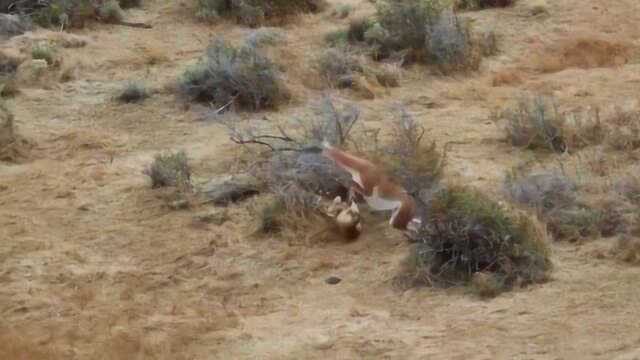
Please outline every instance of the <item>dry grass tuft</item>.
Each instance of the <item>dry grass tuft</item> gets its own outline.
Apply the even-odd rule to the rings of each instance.
[[[593,38],[574,38],[558,42],[548,47],[544,51],[533,58],[534,68],[538,71],[545,73],[549,73],[558,72],[570,68],[578,68],[587,69],[591,68],[620,66],[625,64],[629,61],[631,54],[631,49],[630,45],[622,43]]]
[[[152,164],[144,172],[151,179],[151,187],[154,188],[170,186],[174,186],[180,188],[187,188],[190,186],[191,176],[191,171],[185,151],[179,151],[174,153],[157,154]]]
[[[611,248],[610,253],[618,259],[624,262],[634,265],[640,265],[640,238],[628,236],[621,236],[617,241],[615,245]]]
[[[41,345],[32,335],[25,332],[0,328],[0,359],[11,359],[20,360],[24,359],[33,360],[61,360],[66,358],[61,352],[51,346]]]
[[[518,70],[512,69],[508,69],[497,72],[493,75],[491,79],[491,84],[493,87],[510,86],[514,86],[519,85],[523,83],[523,79]]]

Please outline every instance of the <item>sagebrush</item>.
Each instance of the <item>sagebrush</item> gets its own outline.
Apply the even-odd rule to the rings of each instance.
[[[503,208],[488,197],[470,188],[450,186],[438,191],[430,197],[427,214],[423,219],[423,225],[416,237],[417,241],[407,262],[407,271],[412,284],[447,286],[470,284],[474,276],[479,273],[489,275],[500,291],[516,286],[545,281],[551,266],[544,228],[534,220],[522,214],[513,213]]]
[[[216,38],[209,46],[203,59],[186,70],[181,77],[178,84],[180,92],[193,101],[212,103],[217,106],[223,107],[232,105],[239,109],[256,110],[275,108],[281,103],[289,98],[289,93],[282,80],[276,65],[257,48],[251,44],[246,44],[238,48],[231,46],[220,38]]]
[[[231,18],[236,20],[236,22],[252,27],[256,27],[263,24],[267,21],[276,22],[280,22],[284,21],[289,17],[301,13],[314,13],[320,11],[326,7],[325,0],[233,0],[229,1],[225,0],[196,0],[196,16],[201,19],[207,21],[215,21],[221,17]]]
[[[148,175],[151,181],[151,187],[154,188],[172,186],[183,188],[190,186],[191,178],[191,169],[189,165],[187,156],[184,151],[179,151],[174,153],[169,152],[165,153],[157,154],[149,168],[145,170],[145,174]]]

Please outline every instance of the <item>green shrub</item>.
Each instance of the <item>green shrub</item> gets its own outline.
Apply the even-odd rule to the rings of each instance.
[[[31,55],[33,59],[37,59],[46,60],[47,64],[51,66],[55,63],[56,50],[48,45],[42,44],[37,44],[32,47],[31,51]]]
[[[336,30],[338,31],[333,31],[326,34],[325,36],[325,40],[328,44],[329,46],[336,47],[342,47],[346,46],[349,41],[348,38],[348,32],[343,30]]]
[[[191,175],[191,171],[185,151],[178,151],[180,152],[173,153],[157,154],[153,162],[148,169],[145,170],[145,174],[150,177],[152,188],[171,186],[184,187],[190,185]]]
[[[507,122],[505,129],[508,140],[513,146],[532,149],[545,148],[557,152],[564,152],[567,148],[565,139],[563,135],[563,128],[564,120],[557,110],[557,106],[549,99],[540,96],[532,99],[525,98],[520,100],[515,108],[509,108],[504,110],[501,115]]]
[[[91,0],[52,0],[46,2],[48,5],[43,7],[29,13],[33,22],[43,27],[62,27],[60,26],[82,27],[87,21],[91,21],[97,18],[101,21],[111,23],[119,23],[124,17],[122,9],[124,9],[141,6],[141,0],[109,0],[105,1]]]
[[[506,176],[503,189],[508,199],[516,203],[527,205],[536,210],[541,220],[547,223],[549,231],[555,240],[562,240],[577,241],[584,238],[599,236],[609,237],[626,231],[628,224],[624,217],[624,206],[617,202],[606,201],[590,205],[579,199],[579,189],[573,181],[558,172],[544,172],[527,174],[514,170]]]
[[[374,20],[366,19],[357,19],[351,22],[347,31],[347,38],[351,43],[364,42],[370,46],[372,56],[376,59],[384,59],[397,52],[407,61],[416,61],[438,65],[441,70],[446,72],[454,70],[474,70],[478,68],[482,55],[494,49],[483,48],[493,44],[483,41],[496,39],[481,39],[472,36],[469,22],[460,18],[451,10],[447,1],[433,0],[384,0],[376,3],[377,12]],[[477,40],[483,40],[482,44]]]
[[[122,9],[118,1],[116,0],[109,0],[101,4],[98,8],[98,14],[101,20],[108,23],[117,23],[122,21],[124,16]]]
[[[127,103],[132,103],[139,102],[149,97],[149,93],[148,90],[144,84],[137,82],[128,82],[125,86],[119,93],[116,100]]]
[[[333,16],[338,18],[343,19],[347,18],[352,12],[353,11],[353,7],[351,5],[347,4],[340,4],[336,6],[332,12]]]
[[[127,9],[131,8],[140,7],[142,6],[142,0],[118,0],[119,4],[122,9]]]
[[[491,282],[501,290],[506,290],[518,284],[526,284],[544,281],[551,266],[545,231],[530,218],[523,215],[510,214],[488,197],[474,190],[461,187],[451,187],[438,191],[431,197],[422,226],[416,237],[417,241],[407,262],[409,274],[414,285],[421,284],[446,286],[457,285],[468,285],[477,273],[488,274],[492,277]]]
[[[319,74],[331,84],[340,87],[345,87],[340,84],[350,84],[354,73],[360,73],[363,71],[363,67],[359,58],[348,47],[337,47],[327,49],[321,54],[318,60]]]
[[[253,31],[247,36],[246,40],[246,44],[250,46],[258,48],[278,45],[286,42],[286,34],[282,31],[276,28],[264,27]]]
[[[367,18],[358,18],[350,21],[346,36],[348,41],[352,43],[359,42],[365,42],[365,34],[369,28],[374,25],[373,21]]]
[[[267,108],[275,108],[290,96],[281,79],[276,66],[254,46],[248,45],[238,48],[230,46],[223,40],[219,38],[211,43],[207,50],[206,55],[200,62],[187,69],[179,80],[179,90],[191,100],[200,102],[213,103],[217,106],[224,106],[232,103],[242,108],[254,111]]]
[[[437,19],[427,27],[427,36],[425,42],[426,52],[432,62],[441,66],[444,71],[471,69],[478,69],[480,58],[474,53],[470,29],[468,23],[460,20],[453,12],[447,10],[441,12]]]
[[[260,25],[266,20],[282,20],[289,16],[301,13],[314,13],[322,10],[327,4],[322,0],[217,0],[197,0],[197,9],[196,16],[203,20],[210,21],[214,21],[221,17],[228,17],[233,18],[239,23],[254,27]]]
[[[506,7],[512,5],[514,2],[514,0],[457,0],[456,7],[462,9],[480,9],[496,7]]]

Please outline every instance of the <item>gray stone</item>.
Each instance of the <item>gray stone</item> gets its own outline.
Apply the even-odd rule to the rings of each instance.
[[[25,20],[16,15],[0,14],[0,38],[9,38],[15,36],[20,35],[27,31],[31,28],[30,24]]]
[[[256,178],[247,174],[239,174],[237,175],[228,175],[216,177],[201,187],[201,193],[212,203],[219,206],[223,206],[243,200],[259,193],[260,184]]]

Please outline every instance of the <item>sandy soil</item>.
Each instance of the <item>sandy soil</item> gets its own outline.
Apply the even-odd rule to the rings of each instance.
[[[185,148],[193,162],[196,182],[223,172],[230,156],[225,130],[203,119],[198,107],[185,108],[165,86],[200,55],[211,35],[239,40],[250,30],[231,24],[209,26],[191,21],[189,3],[146,0],[143,8],[127,11],[127,19],[154,24],[150,30],[98,24],[76,32],[92,39],[86,47],[64,50],[64,65],[75,65],[75,80],[26,86],[9,104],[15,114],[18,131],[35,144],[28,161],[0,166],[0,359],[586,359],[640,359],[640,269],[592,255],[610,247],[611,240],[600,239],[584,244],[553,244],[554,271],[551,282],[504,294],[490,301],[482,301],[460,290],[422,289],[399,291],[391,284],[407,251],[406,241],[383,223],[371,222],[358,242],[309,245],[275,238],[258,239],[247,236],[255,222],[251,212],[255,199],[230,207],[231,220],[220,226],[193,224],[194,214],[207,209],[203,206],[177,212],[166,207],[166,192],[151,189],[142,171],[157,151]],[[521,91],[532,90],[555,94],[567,107],[621,104],[637,99],[640,88],[640,59],[634,52],[624,65],[589,69],[572,68],[552,73],[528,71],[533,53],[577,36],[598,37],[640,46],[640,3],[634,0],[549,0],[549,16],[525,17],[527,0],[521,0],[515,8],[468,13],[480,25],[492,24],[501,37],[501,54],[485,61],[478,73],[452,77],[431,76],[419,67],[406,70],[400,88],[381,90],[375,100],[359,100],[349,92],[335,94],[359,102],[366,123],[383,124],[393,102],[402,101],[438,142],[463,141],[451,150],[446,176],[497,193],[504,171],[521,160],[524,155],[501,141],[502,131],[487,119],[494,108],[514,99]],[[268,116],[284,117],[303,112],[308,101],[317,99],[321,92],[304,83],[305,61],[322,48],[323,34],[349,22],[322,15],[304,16],[285,28],[290,39],[286,48],[287,81],[295,95],[291,104]],[[122,105],[110,99],[127,79],[144,79],[159,92],[141,105]],[[513,86],[491,87],[494,73],[517,68],[523,81]],[[349,0],[359,14],[371,13],[372,5],[363,0]],[[343,280],[333,287],[323,281],[331,275]],[[149,57],[165,59],[150,65]]]

